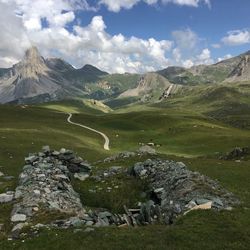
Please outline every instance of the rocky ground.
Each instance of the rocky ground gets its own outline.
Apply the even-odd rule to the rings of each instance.
[[[230,210],[239,203],[238,199],[231,193],[221,187],[218,183],[199,173],[190,171],[183,163],[158,159],[149,159],[143,162],[136,163],[133,167],[123,168],[118,166],[114,166],[104,169],[95,169],[88,163],[69,150],[63,149],[59,151],[52,150],[46,145],[41,152],[29,155],[25,160],[25,165],[22,172],[19,177],[19,184],[15,191],[10,191],[0,195],[0,203],[14,202],[13,209],[11,215],[12,230],[10,234],[10,239],[16,239],[27,235],[22,231],[27,228],[36,233],[43,227],[52,227],[65,228],[86,226],[85,230],[90,231],[95,227],[115,225],[120,227],[127,226],[138,226],[152,224],[172,224],[176,218],[196,209],[214,209],[218,210],[225,209]],[[89,178],[101,183],[105,178],[115,178],[119,174],[133,176],[133,178],[143,180],[147,183],[147,189],[145,195],[147,198],[146,202],[139,202],[137,206],[132,208],[127,208],[124,204],[124,212],[117,214],[111,212],[104,208],[89,208],[84,203],[84,196],[81,200],[79,195],[72,187],[72,178],[83,181]],[[136,152],[125,152],[106,159],[103,162],[111,162],[120,158],[122,159],[132,157],[136,155],[155,154],[152,149],[145,147]],[[57,214],[57,217],[51,217],[46,223],[40,224],[38,218],[43,214],[53,214]],[[58,220],[58,213],[62,216]]]
[[[174,219],[178,216],[185,214],[190,211],[196,209],[215,209],[219,210],[224,209],[231,210],[233,206],[240,203],[234,195],[223,188],[215,181],[199,173],[188,170],[184,163],[158,159],[154,160],[149,159],[141,163],[136,163],[132,169],[132,174],[141,179],[147,179],[149,188],[148,190],[151,200],[141,206],[141,215],[144,215],[143,220],[149,223],[156,220],[161,223],[169,224],[173,223]]]
[[[153,147],[146,145],[142,145],[137,151],[133,152],[128,151],[124,151],[118,154],[113,155],[104,159],[104,161],[105,163],[110,162],[116,161],[116,160],[132,158],[136,156],[143,157],[141,156],[150,155],[157,155],[156,151]]]
[[[248,157],[250,156],[250,148],[248,147],[242,147],[244,148],[239,147],[235,147],[232,151],[228,152],[227,154],[220,157],[220,159],[229,160],[243,160]]]

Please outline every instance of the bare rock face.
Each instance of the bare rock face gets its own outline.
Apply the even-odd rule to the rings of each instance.
[[[26,51],[25,55],[23,60],[12,67],[8,74],[0,78],[0,103],[12,102],[16,100],[23,99],[46,94],[53,95],[62,88],[58,83],[58,80],[56,76],[47,66],[43,57],[39,53],[36,47],[32,47],[32,48]]]
[[[157,73],[147,73],[141,77],[136,88],[126,90],[126,91],[119,95],[119,98],[134,97],[140,97],[140,101],[142,102],[146,102],[152,100],[158,101],[168,97],[171,94],[176,94],[182,87],[181,85],[173,84],[170,83],[166,78],[161,75]]]
[[[39,74],[44,75],[48,75],[46,74],[50,71],[48,67],[46,66],[45,61],[41,55],[40,55],[38,50],[36,47],[32,47],[32,48],[26,51],[25,56],[23,61],[19,63],[14,66],[14,72],[18,74],[19,74],[20,78],[32,78],[38,80],[38,78]]]
[[[243,56],[240,62],[237,66],[231,73],[227,79],[224,81],[229,82],[239,82],[250,81],[250,54],[247,54]]]
[[[100,71],[100,70],[90,65],[87,65],[80,69],[76,69],[71,65],[61,59],[57,58],[44,59],[40,54],[36,47],[32,47],[26,51],[22,61],[16,64],[12,68],[6,69],[0,69],[0,103],[34,103],[50,101],[63,99],[66,97],[74,97],[86,94],[82,87],[82,81],[90,81],[108,73]]]

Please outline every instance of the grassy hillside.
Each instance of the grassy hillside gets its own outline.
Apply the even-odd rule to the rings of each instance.
[[[177,84],[189,85],[210,84],[218,83],[222,82],[229,77],[230,74],[240,62],[249,52],[245,52],[247,53],[228,59],[224,60],[215,64],[209,65],[201,65],[195,66],[189,69],[184,68],[180,67],[169,67],[165,69],[158,71],[158,73],[165,77],[171,82]]]
[[[83,99],[79,98],[77,99],[64,101],[63,103],[61,102],[54,102],[41,104],[40,107],[49,109],[65,113],[83,113],[100,114],[107,113],[112,111],[112,109],[111,108],[100,101],[95,100],[91,99]]]
[[[11,242],[4,240],[7,235],[11,205],[0,205],[0,222],[5,224],[4,230],[0,235],[0,249],[128,249],[248,249],[250,242],[250,233],[249,229],[250,219],[250,165],[248,160],[239,162],[219,160],[219,152],[225,153],[236,146],[250,146],[250,131],[248,126],[243,128],[230,123],[226,118],[230,112],[236,112],[231,114],[230,121],[234,120],[240,124],[244,119],[249,125],[250,115],[248,106],[241,110],[242,105],[249,105],[248,87],[239,87],[230,86],[230,90],[223,86],[191,88],[187,91],[158,104],[142,105],[129,105],[106,114],[85,104],[80,100],[45,104],[39,107],[33,106],[0,106],[0,161],[1,171],[8,175],[13,175],[15,179],[8,181],[0,177],[0,191],[13,190],[17,182],[17,178],[24,164],[23,159],[29,152],[36,152],[44,145],[49,145],[54,148],[58,149],[62,147],[72,149],[85,159],[94,162],[107,156],[125,150],[136,150],[140,142],[146,143],[152,141],[162,146],[157,149],[163,158],[172,159],[186,163],[191,169],[200,172],[218,180],[224,187],[233,192],[240,198],[242,204],[232,211],[217,212],[213,211],[195,211],[179,219],[174,226],[152,226],[136,228],[101,228],[89,233],[79,232],[75,233],[71,230],[43,230],[40,236],[28,240]],[[86,189],[95,184],[90,182],[74,184],[77,191],[82,195],[83,203],[92,206],[103,206],[113,210],[119,209],[118,204],[134,201],[138,195],[137,191],[138,185],[129,179],[113,180],[123,183],[122,194],[118,192],[110,194],[104,192],[94,197],[88,196]],[[111,142],[111,151],[103,151],[103,139],[92,132],[71,125],[66,122],[67,115],[62,112],[70,112],[74,113],[72,120],[97,129],[107,134]],[[128,167],[140,159],[136,158],[129,161],[115,162],[111,165]],[[224,117],[217,117],[210,112],[218,111],[223,108],[225,113]],[[237,102],[239,106],[233,106],[230,110],[228,103]],[[99,164],[96,168],[102,168],[108,165]]]
[[[102,77],[97,81],[93,82],[95,83],[90,83],[86,84],[86,88],[90,94],[90,97],[99,100],[103,100],[109,98],[115,97],[130,88],[132,88],[136,87],[140,78],[140,75],[136,74],[113,74],[111,75],[107,75]],[[101,84],[105,83],[110,87],[108,88],[103,88]]]

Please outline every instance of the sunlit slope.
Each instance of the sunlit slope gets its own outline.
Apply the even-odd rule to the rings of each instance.
[[[34,152],[41,148],[42,145],[50,145],[55,148],[58,149],[62,147],[73,149],[80,154],[84,154],[89,159],[95,159],[107,153],[103,149],[103,141],[101,137],[87,130],[73,126],[66,122],[67,115],[61,112],[56,111],[44,108],[8,106],[0,106],[0,154],[0,165],[8,166],[9,174],[13,174],[17,175],[22,168],[24,156],[25,156],[30,152]]]

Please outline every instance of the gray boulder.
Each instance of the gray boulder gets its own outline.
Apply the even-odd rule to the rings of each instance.
[[[0,203],[4,203],[11,202],[13,200],[14,196],[14,191],[13,193],[9,193],[9,194],[6,193],[0,194]]]
[[[141,146],[138,150],[138,153],[141,154],[143,154],[156,155],[156,150],[152,147],[147,145],[143,145],[145,146]]]
[[[89,179],[89,174],[83,173],[75,173],[74,176],[74,178],[80,180],[81,181],[85,181],[88,177]]]
[[[14,222],[23,222],[27,220],[27,216],[24,214],[15,214],[11,217],[11,221]]]

